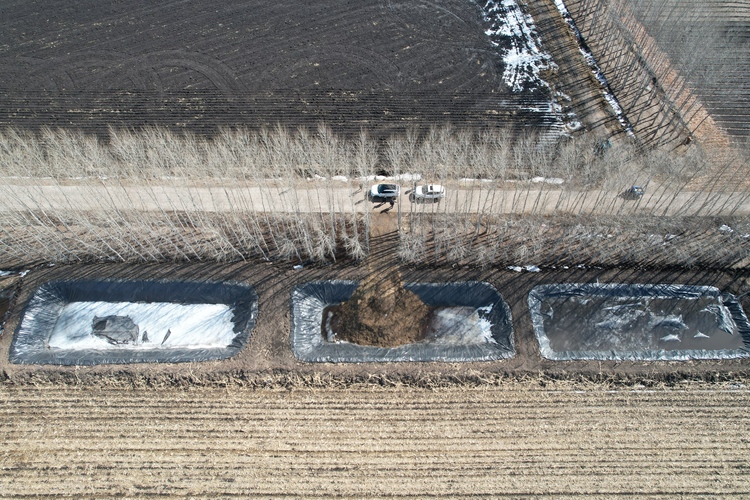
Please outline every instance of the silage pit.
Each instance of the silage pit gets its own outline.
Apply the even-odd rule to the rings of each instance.
[[[750,357],[750,324],[737,299],[730,294],[722,294],[717,288],[708,286],[650,284],[592,284],[554,284],[537,286],[529,293],[528,302],[535,334],[543,357],[553,360],[632,360],[636,361],[722,359]]]
[[[482,282],[433,283],[413,283],[403,285],[406,289],[412,291],[427,305],[434,310],[425,338],[421,341],[394,347],[379,347],[336,341],[326,328],[330,308],[347,301],[357,288],[358,282],[334,280],[307,283],[297,286],[291,293],[292,322],[291,345],[296,358],[306,362],[327,362],[346,363],[369,362],[408,362],[431,361],[454,362],[489,361],[509,358],[514,355],[512,322],[510,308],[493,286]]]
[[[236,354],[245,346],[257,317],[258,299],[253,287],[234,283],[78,280],[49,282],[39,287],[28,302],[10,348],[10,362],[23,364],[88,365],[119,363],[165,362],[193,362],[225,359]]]

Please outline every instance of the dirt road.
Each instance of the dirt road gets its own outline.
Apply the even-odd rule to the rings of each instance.
[[[541,388],[538,382],[516,382],[497,387],[426,390],[407,389],[252,391],[239,388],[224,389],[23,387],[0,386],[0,492],[5,496],[67,495],[82,496],[186,496],[343,497],[424,496],[453,497],[547,495],[557,498],[586,496],[700,496],[741,497],[748,493],[750,417],[746,411],[750,398],[746,387],[697,385],[674,388],[611,390],[601,386],[563,384]]]
[[[59,185],[49,180],[1,179],[0,184],[0,212],[16,210],[51,210],[56,212],[97,210],[130,211],[272,212],[277,213],[312,212],[331,212],[350,213],[373,209],[374,205],[364,198],[369,184],[362,189],[356,183],[301,181],[289,186],[279,186],[273,181],[243,185],[237,182],[188,185],[176,188],[175,183],[123,184],[113,181],[68,182]],[[562,185],[527,182],[499,184],[487,181],[456,181],[447,184],[447,197],[439,204],[411,204],[408,197],[412,182],[402,182],[401,210],[440,211],[470,213],[514,214],[532,213],[536,214],[571,213],[598,214],[639,213],[645,215],[694,215],[709,216],[750,214],[750,192],[707,189],[703,191],[674,190],[669,186],[651,184],[643,198],[637,201],[623,199],[621,189],[595,189],[584,191]]]

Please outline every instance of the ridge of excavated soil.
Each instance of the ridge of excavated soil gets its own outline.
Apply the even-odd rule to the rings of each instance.
[[[404,288],[400,273],[395,269],[384,275],[372,274],[362,281],[350,299],[339,306],[336,310],[332,311],[331,328],[338,340],[363,345],[383,347],[394,347],[417,342],[424,339],[431,310],[416,294]]]

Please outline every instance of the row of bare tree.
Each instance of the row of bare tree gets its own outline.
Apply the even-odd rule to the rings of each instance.
[[[332,191],[335,176],[370,176],[377,159],[375,144],[364,134],[350,144],[335,136],[326,126],[312,132],[303,128],[293,133],[283,128],[253,134],[245,130],[225,130],[212,139],[152,128],[137,133],[112,130],[108,144],[98,141],[96,137],[64,130],[44,130],[39,135],[10,129],[0,133],[0,175],[5,179],[0,188],[0,262],[32,261],[72,262],[94,260],[141,261],[213,260],[234,261],[257,257],[267,260],[334,260],[342,255],[359,260],[367,255],[369,215],[341,209]],[[256,189],[231,189],[228,209],[216,210],[200,191],[204,185],[222,188],[251,187]],[[181,198],[164,196],[166,189],[180,187]],[[133,210],[122,208],[122,197],[127,195]],[[326,211],[310,212],[308,206],[325,207]],[[75,198],[65,187],[75,185]]]
[[[690,141],[696,136],[704,142],[726,140],[701,102],[696,96],[696,87],[704,87],[708,79],[721,77],[714,73],[710,75],[697,70],[707,57],[727,57],[726,51],[716,54],[711,51],[717,40],[717,29],[708,13],[711,2],[699,2],[705,5],[700,9],[693,0],[678,2],[671,0],[566,0],[565,4],[586,44],[592,52],[622,110],[638,138],[645,144],[650,146]],[[648,20],[648,31],[644,25],[643,20]],[[692,17],[688,20],[684,19],[685,14]],[[696,28],[687,31],[688,25]]]
[[[424,181],[448,185],[448,196],[438,204],[398,203],[401,232],[400,256],[407,262],[466,262],[486,265],[549,264],[636,265],[660,255],[662,265],[724,264],[745,258],[749,243],[737,210],[750,200],[749,186],[736,180],[747,178],[748,158],[746,149],[713,157],[699,147],[645,150],[626,141],[606,142],[590,134],[553,143],[533,135],[516,137],[504,130],[478,133],[439,127],[422,134],[412,131],[377,144],[364,132],[354,140],[343,140],[323,125],[316,130],[226,130],[211,139],[150,128],[139,133],[112,130],[108,143],[71,131],[45,130],[40,135],[6,129],[0,136],[0,262],[24,262],[239,260],[252,258],[325,261],[345,257],[361,260],[368,254],[371,208],[362,198],[377,171],[400,176],[405,191]],[[617,196],[633,184],[646,186],[646,195],[638,201]],[[719,214],[733,230],[717,230]],[[703,241],[703,250],[695,250],[694,241]],[[168,196],[177,187],[181,197]],[[221,195],[223,206],[211,198]]]
[[[393,138],[387,147],[392,158],[394,150],[428,180],[448,185],[448,195],[439,203],[411,203],[402,207],[400,258],[406,262],[443,264],[448,263],[488,266],[553,265],[727,267],[738,264],[750,256],[750,222],[746,216],[750,201],[748,149],[705,150],[695,144],[681,148],[644,148],[632,141],[604,141],[590,134],[553,144],[527,136],[514,141],[490,140],[480,136],[468,141],[466,135],[434,130],[420,141],[413,138]],[[627,189],[635,184],[646,188],[642,198],[629,198]]]

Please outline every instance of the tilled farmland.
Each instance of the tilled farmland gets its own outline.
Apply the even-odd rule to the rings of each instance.
[[[598,385],[560,383],[543,386],[536,380],[476,388],[417,390],[407,388],[328,390],[258,391],[232,388],[0,387],[0,435],[2,439],[0,486],[4,496],[31,497],[51,495],[100,496],[139,496],[386,497],[511,497],[547,495],[562,499],[591,495],[602,497],[673,497],[685,495],[741,497],[747,494],[749,420],[746,409],[750,401],[747,388],[736,384],[608,389]]]
[[[120,4],[95,2],[51,5],[41,14],[34,5],[19,3],[5,6],[0,32],[0,124],[37,129],[42,126],[73,128],[104,135],[108,127],[135,127],[158,125],[210,134],[223,126],[311,126],[324,121],[340,133],[353,133],[364,127],[383,137],[406,128],[447,124],[478,129],[497,126],[549,129],[562,127],[560,115],[550,107],[551,89],[517,84],[512,91],[502,80],[507,69],[492,41],[484,32],[494,25],[483,17],[481,5],[457,0],[405,3],[383,0],[369,3],[310,2],[225,2],[219,7],[198,2],[181,2]],[[497,43],[521,45],[520,41],[506,37]]]

